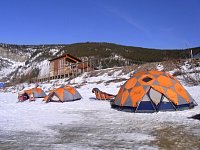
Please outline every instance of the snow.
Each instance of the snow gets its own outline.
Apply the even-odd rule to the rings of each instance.
[[[54,55],[59,52],[59,49],[52,48],[51,50],[50,48],[50,52],[53,54],[51,55]]]
[[[43,54],[41,53],[39,53],[33,57],[31,61],[34,62],[34,60],[40,56],[41,55]]]
[[[34,131],[41,130],[45,130],[45,126],[56,124],[60,122],[63,118],[65,115],[63,117],[63,113],[66,108],[66,105],[55,104],[51,103],[47,105],[47,104],[43,103],[41,99],[34,103],[29,103],[28,101],[23,103],[16,103],[16,99],[17,95],[16,94],[4,93],[5,94],[1,94],[1,115],[0,114],[1,121],[0,126],[1,130],[20,130],[25,131],[30,130]],[[70,119],[67,120],[66,123],[70,123],[71,121],[79,119],[77,115],[75,114],[71,114]],[[6,101],[2,99],[2,97],[9,97],[11,101]],[[51,119],[48,117],[50,115]]]
[[[49,66],[50,64],[48,60],[44,60],[46,61],[43,61],[38,64],[39,68],[40,71],[38,76],[41,77],[47,77],[49,74],[48,75],[49,71]]]
[[[70,81],[71,84],[80,84],[85,82],[90,83],[95,83],[100,82],[105,83],[107,81],[119,79],[129,79],[131,74],[135,71],[133,71],[127,74],[123,74],[121,69],[117,68],[114,69],[114,71],[114,73],[112,68],[107,68],[109,69],[102,69],[101,72],[100,72],[95,76],[90,77],[87,72],[80,76]],[[115,70],[116,69],[116,72]]]
[[[159,71],[163,71],[164,67],[163,65],[159,64],[156,66],[156,69]]]
[[[189,134],[184,136],[190,136],[189,132],[198,137],[191,142],[195,141],[200,138],[200,132],[199,121],[187,118],[200,113],[200,105],[197,106],[193,109],[183,111],[165,112],[160,112],[151,114],[139,113],[131,113],[123,112],[111,109],[109,101],[99,101],[94,99],[95,95],[90,91],[95,87],[112,94],[117,94],[120,87],[125,81],[121,82],[106,84],[104,83],[107,81],[118,78],[129,78],[129,75],[125,75],[117,76],[122,73],[120,71],[116,71],[113,76],[109,76],[107,72],[99,76],[89,78],[87,73],[85,73],[81,76],[76,78],[69,83],[73,86],[83,85],[76,89],[79,91],[83,98],[78,101],[62,103],[44,103],[42,99],[38,99],[34,102],[28,102],[28,101],[17,103],[17,93],[7,92],[9,93],[0,93],[0,133],[5,136],[12,133],[14,137],[18,137],[14,133],[19,131],[22,135],[26,132],[37,132],[44,137],[42,143],[47,136],[52,141],[57,141],[57,144],[51,143],[51,149],[159,149],[163,147],[156,142],[159,142],[159,134],[162,134],[166,136],[169,134],[169,139],[172,133],[164,132],[164,131],[169,129],[176,133],[179,140],[179,132],[176,128],[181,128]],[[199,105],[200,104],[200,86],[186,87],[185,87]],[[63,81],[53,81],[50,83],[44,83],[39,85],[46,91],[53,87],[68,82]],[[24,88],[29,88],[35,86],[26,84]],[[5,140],[3,136],[0,136],[0,140]],[[103,81],[100,83],[96,83],[99,81]],[[76,139],[72,139],[74,135]],[[39,137],[33,137],[37,139]]]
[[[12,64],[7,67],[1,69],[0,72],[0,79],[3,79],[1,78],[8,77],[6,76],[15,70],[20,66],[23,66],[24,64],[24,62],[15,62],[11,60],[7,59],[7,60]]]

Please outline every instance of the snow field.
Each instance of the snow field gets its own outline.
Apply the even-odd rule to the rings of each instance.
[[[149,114],[145,113],[133,113],[123,112],[111,109],[109,101],[103,101],[95,100],[95,95],[91,92],[92,88],[96,87],[103,91],[116,95],[120,87],[124,82],[113,83],[105,84],[106,81],[116,78],[117,72],[115,77],[106,75],[105,74],[99,77],[86,78],[87,74],[74,79],[71,83],[74,87],[84,84],[77,89],[83,97],[83,99],[77,101],[61,103],[49,102],[51,103],[44,103],[42,99],[38,99],[34,102],[28,102],[28,101],[17,103],[17,93],[0,93],[0,132],[4,135],[13,133],[15,138],[18,135],[14,132],[36,132],[41,133],[40,138],[46,138],[47,135],[51,143],[46,143],[41,139],[40,139],[43,143],[39,143],[39,145],[44,146],[43,144],[50,146],[50,149],[156,149],[165,148],[165,146],[171,146],[167,143],[173,143],[173,146],[177,146],[181,149],[186,149],[192,146],[194,149],[198,147],[200,135],[200,131],[199,120],[190,119],[189,117],[200,113],[200,105],[190,110],[169,112],[161,112]],[[188,87],[186,85],[186,88],[198,104],[200,104],[200,91],[199,93],[200,86]],[[49,84],[39,84],[44,89],[49,89],[53,85],[48,83]],[[33,147],[38,144],[37,142],[34,143],[27,148]],[[5,137],[0,136],[0,141],[5,140]],[[98,81],[103,81],[99,84],[97,84]],[[128,79],[128,75],[123,77]],[[162,143],[164,138],[166,143]],[[17,144],[22,146],[22,142]],[[26,136],[22,133],[21,137]],[[33,138],[38,138],[34,136]]]

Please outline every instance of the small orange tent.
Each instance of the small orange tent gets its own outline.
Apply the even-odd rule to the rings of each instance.
[[[81,99],[82,97],[78,91],[73,87],[72,86],[64,85],[66,86],[62,86],[51,91],[44,99],[44,101],[48,102],[51,101],[58,101],[62,102],[73,101]]]
[[[37,87],[35,88],[30,89],[23,91],[26,93],[30,96],[31,95],[33,95],[35,99],[36,98],[43,98],[47,95],[45,93],[41,88]]]
[[[152,112],[172,110],[179,110],[188,109],[193,107],[197,104],[191,96],[181,84],[177,79],[168,73],[159,71],[152,70],[150,71],[144,71],[133,74],[133,77],[126,81],[124,85],[122,85],[114,101],[111,103],[111,107],[120,110],[130,111],[137,112]]]

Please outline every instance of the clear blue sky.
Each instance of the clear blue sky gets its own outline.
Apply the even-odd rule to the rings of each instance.
[[[171,48],[184,48],[200,46],[200,0],[0,0],[0,43],[27,44],[68,44],[80,42],[109,42],[126,45],[134,46],[138,46],[150,48],[160,48],[164,49]]]

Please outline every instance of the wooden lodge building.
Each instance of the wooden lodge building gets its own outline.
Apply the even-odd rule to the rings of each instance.
[[[59,57],[49,60],[50,62],[50,71],[49,73],[50,79],[56,79],[63,78],[74,77],[86,71],[92,70],[91,69],[91,68],[88,61],[83,62],[82,60],[76,57],[69,54],[66,54]]]
[[[91,63],[88,59],[83,61],[80,59],[76,57],[69,54],[66,54],[49,60],[50,64],[49,65],[50,68],[49,69],[48,77],[37,79],[38,81],[42,81],[55,79],[68,78],[72,78],[77,76],[84,72],[87,72],[92,70]]]

